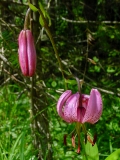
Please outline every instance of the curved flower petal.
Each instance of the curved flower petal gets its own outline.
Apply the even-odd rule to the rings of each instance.
[[[93,124],[97,122],[99,119],[102,113],[102,99],[100,94],[98,90],[96,89],[92,89],[90,94],[90,98],[89,99],[87,108],[83,119],[82,123],[88,122]]]
[[[23,74],[26,75],[28,74],[28,66],[27,68],[28,64],[27,51],[27,45],[26,36],[26,32],[23,30],[22,30],[19,35],[18,42],[19,40],[19,51],[18,49],[19,55],[19,61],[21,68]]]
[[[63,109],[64,105],[66,101],[70,96],[72,93],[72,91],[70,90],[68,90],[64,92],[60,97],[57,104],[57,111],[60,117],[64,118]]]
[[[64,107],[64,120],[71,123],[72,122],[79,120],[78,119],[77,115],[78,117],[77,111],[79,104],[79,102],[80,94],[78,93],[71,95],[66,102],[66,103]]]
[[[34,75],[36,68],[36,52],[35,48],[34,41],[32,34],[30,30],[22,30],[19,35],[18,41],[19,47],[18,51],[19,53],[19,61],[21,70],[24,76],[28,76],[30,77]]]
[[[36,51],[34,43],[34,40],[32,34],[30,30],[26,30],[27,44],[28,60],[29,72],[29,76],[31,76],[35,73],[36,67]]]

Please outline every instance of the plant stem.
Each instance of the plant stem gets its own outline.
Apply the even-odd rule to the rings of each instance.
[[[78,88],[78,90],[81,96],[81,87],[80,80],[76,77],[75,77],[77,82]]]
[[[42,9],[39,9],[39,13],[41,16],[44,23],[44,26],[46,30],[46,32],[48,36],[49,37],[53,47],[55,54],[56,57],[58,61],[59,65],[62,75],[62,76],[64,80],[65,85],[65,89],[67,89],[67,85],[65,81],[65,77],[62,65],[58,52],[56,46],[51,32],[45,18],[41,10]]]
[[[26,13],[24,25],[24,30],[28,29],[28,27],[30,20],[29,16],[30,10],[30,9],[29,7]]]

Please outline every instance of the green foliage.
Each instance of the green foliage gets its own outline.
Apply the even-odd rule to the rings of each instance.
[[[33,151],[33,147],[31,144],[31,139],[32,141],[30,134],[31,133],[29,117],[29,101],[25,94],[21,95],[21,98],[19,98],[21,89],[18,86],[14,85],[15,86],[9,85],[11,86],[7,86],[1,89],[0,94],[0,104],[1,102],[0,109],[0,119],[1,123],[0,132],[0,140],[1,138],[0,145],[0,159],[3,160],[15,160],[19,159],[21,160],[28,159],[34,155]]]
[[[30,3],[28,3],[28,4],[32,11],[33,10],[35,12],[39,11],[38,10],[35,6]]]
[[[42,40],[41,31],[37,31],[37,37],[35,39],[41,38],[41,42],[39,46],[38,55],[38,60],[37,71],[42,71],[42,79],[38,79],[39,74],[35,76],[36,83],[39,87],[37,89],[41,101],[42,94],[47,97],[47,110],[49,118],[48,120],[50,125],[50,133],[52,137],[52,141],[53,159],[58,160],[73,160],[82,159],[82,154],[78,155],[76,152],[77,148],[73,148],[71,144],[71,138],[70,134],[75,128],[74,124],[68,124],[62,121],[57,114],[56,109],[57,100],[64,90],[64,81],[66,82],[68,89],[71,89],[73,93],[78,91],[75,78],[77,76],[80,80],[85,79],[82,88],[82,93],[90,94],[89,93],[92,87],[99,88],[103,99],[103,105],[104,107],[102,116],[98,122],[94,125],[87,125],[87,129],[92,131],[91,132],[93,136],[97,132],[97,141],[98,151],[96,145],[92,149],[87,142],[86,148],[86,152],[90,155],[94,153],[99,151],[99,160],[111,160],[116,156],[118,159],[119,153],[120,141],[119,137],[120,129],[119,125],[120,115],[120,77],[120,32],[119,1],[112,0],[108,4],[108,0],[99,0],[96,4],[92,5],[92,1],[87,4],[87,1],[80,0],[70,0],[69,2],[63,1],[51,1],[47,4],[41,1],[38,5],[51,28],[52,32],[59,54],[63,66],[63,70],[65,74],[65,80],[63,80],[52,46],[48,38]],[[24,17],[23,13],[25,13],[28,7],[27,5],[14,6],[11,2],[5,10],[11,10],[12,18],[5,19],[9,14],[3,15],[4,20],[6,23],[1,22],[5,27],[1,26],[0,39],[0,45],[1,49],[0,52],[7,60],[11,64],[12,69],[8,66],[6,62],[2,60],[0,62],[0,82],[1,86],[0,95],[0,157],[1,160],[12,160],[36,159],[35,157],[36,151],[32,145],[32,135],[30,127],[30,106],[28,94],[30,94],[31,85],[30,84],[31,80],[22,77],[19,71],[18,54],[18,48],[17,41],[20,30],[23,29]],[[40,10],[30,3],[28,4],[32,11],[37,12]],[[67,134],[67,146],[64,145],[63,140],[64,134]],[[40,27],[45,25],[41,17],[39,20],[41,25]],[[43,29],[43,35],[47,35]],[[69,23],[66,19],[71,20]],[[79,23],[75,22],[74,20],[79,21]],[[116,20],[115,24],[111,23]],[[19,83],[16,79],[23,83]],[[6,69],[9,73],[5,72]],[[24,93],[24,89],[27,91]],[[63,20],[62,17],[66,18]]]
[[[120,149],[118,149],[115,151],[106,158],[105,160],[120,160]]]
[[[92,145],[92,143],[91,145],[88,141],[87,144],[85,146],[85,153],[87,153],[83,156],[83,160],[99,160],[99,158],[98,149],[96,143],[93,147]]]

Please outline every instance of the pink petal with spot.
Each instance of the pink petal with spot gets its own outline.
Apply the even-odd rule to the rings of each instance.
[[[19,55],[19,61],[20,65],[23,75],[27,75],[28,73],[28,64],[27,49],[27,43],[26,32],[23,30],[22,30],[19,35],[18,41],[19,43],[19,51],[18,49]]]
[[[57,111],[60,117],[64,118],[63,110],[64,106],[64,105],[66,101],[70,96],[72,93],[72,91],[70,90],[68,90],[64,92],[60,97],[57,104]]]
[[[88,102],[89,96],[87,95],[82,95],[82,96],[79,100],[79,106],[77,110],[77,117],[78,117],[77,121],[81,123],[82,123],[86,110]]]
[[[77,121],[78,117],[77,116],[77,109],[79,105],[79,102],[80,94],[78,93],[71,95],[66,102],[64,109],[64,120],[71,123],[72,122],[73,122]]]
[[[89,99],[87,108],[83,119],[82,123],[88,122],[93,124],[97,122],[99,119],[102,113],[102,107],[103,109],[102,104],[102,99],[100,94],[98,90],[96,89],[92,89],[90,94],[90,98]]]

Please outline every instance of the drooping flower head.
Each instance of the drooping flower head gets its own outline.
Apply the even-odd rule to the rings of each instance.
[[[19,47],[18,51],[19,53],[19,61],[21,70],[24,76],[30,76],[30,77],[34,75],[36,68],[36,52],[34,44],[34,42],[32,34],[30,30],[22,30],[19,35],[18,41]]]
[[[84,123],[86,122],[94,124],[95,123],[98,121],[102,113],[102,99],[100,94],[98,90],[96,89],[92,89],[90,93],[90,95],[81,94],[78,92],[74,94],[73,95],[71,90],[69,90],[65,91],[60,97],[57,104],[57,111],[60,117],[64,120],[69,123],[76,122]]]
[[[65,91],[60,97],[57,104],[57,111],[60,117],[65,121],[69,123],[76,122],[76,130],[78,137],[78,148],[77,152],[80,153],[80,135],[81,129],[82,127],[85,133],[85,136],[87,136],[87,140],[92,144],[92,147],[95,143],[96,139],[94,137],[93,141],[91,140],[89,135],[86,130],[84,126],[84,123],[87,122],[92,124],[96,123],[99,119],[102,113],[103,106],[102,105],[102,99],[100,94],[98,90],[96,89],[92,89],[90,93],[90,95],[82,94],[81,94],[78,92],[74,94],[73,95],[71,90],[69,90]],[[72,143],[72,144],[76,143],[74,142],[75,140],[73,137],[74,137],[74,133],[72,136]]]

